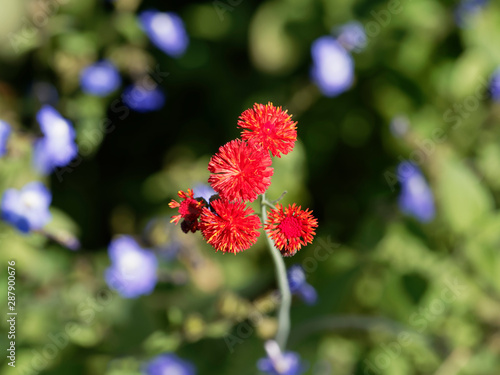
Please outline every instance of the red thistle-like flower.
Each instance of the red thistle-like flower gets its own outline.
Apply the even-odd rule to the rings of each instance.
[[[207,208],[203,208],[200,224],[201,231],[206,241],[218,251],[236,253],[250,248],[257,240],[261,226],[260,220],[251,207],[247,207],[244,202],[231,202],[225,199],[219,199],[211,202],[212,211]]]
[[[304,211],[294,203],[294,204],[284,209],[280,203],[270,212],[266,222],[265,229],[269,235],[274,241],[276,246],[281,252],[283,256],[293,256],[301,247],[311,243],[315,234],[315,229],[318,225],[317,220],[308,209]]]
[[[185,234],[190,231],[194,233],[199,227],[198,219],[201,215],[204,204],[203,201],[199,201],[193,198],[193,189],[188,189],[187,193],[183,191],[179,191],[178,196],[182,199],[180,203],[174,200],[169,203],[169,208],[178,208],[179,214],[172,216],[172,220],[169,222],[173,222],[177,225],[180,220],[183,219],[185,220],[181,223],[181,228]]]
[[[254,201],[258,195],[264,193],[271,183],[270,179],[274,172],[271,166],[272,162],[270,154],[257,144],[253,142],[246,142],[239,139],[235,139],[220,147],[218,152],[211,159],[208,166],[208,170],[212,173],[208,181],[212,187],[221,197],[226,198],[231,201],[235,200]]]
[[[296,122],[292,121],[286,110],[283,111],[281,107],[274,107],[270,101],[267,105],[259,104],[254,104],[253,108],[243,112],[239,118],[238,127],[244,129],[241,135],[243,140],[254,140],[263,146],[263,148],[271,152],[273,156],[281,157],[281,153],[286,154],[293,150],[294,145],[297,138]]]

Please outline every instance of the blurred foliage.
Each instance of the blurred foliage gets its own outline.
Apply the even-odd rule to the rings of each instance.
[[[0,290],[7,290],[6,261],[16,259],[18,322],[16,370],[9,368],[2,357],[1,374],[140,374],[144,361],[167,350],[195,363],[199,374],[256,374],[255,360],[264,356],[263,343],[276,330],[273,267],[262,237],[254,248],[235,256],[216,253],[197,236],[188,236],[168,222],[168,203],[178,191],[207,180],[206,163],[219,146],[239,135],[236,124],[239,114],[255,102],[282,104],[298,123],[299,140],[293,153],[274,161],[275,173],[269,195],[273,199],[287,189],[284,201],[312,208],[320,223],[315,243],[285,262],[309,267],[308,280],[319,292],[319,304],[310,307],[294,300],[290,347],[308,361],[310,375],[386,374],[497,375],[500,368],[500,212],[500,105],[487,98],[488,76],[500,63],[500,5],[494,1],[471,19],[467,28],[460,29],[453,23],[453,1],[399,1],[401,12],[390,13],[387,2],[362,0],[320,1],[305,0],[231,1],[173,3],[133,0],[29,0],[3,2],[0,14],[0,118],[9,122],[16,131],[9,143],[9,156],[0,159],[0,191],[42,178],[31,167],[31,141],[39,131],[34,117],[45,93],[36,89],[38,83],[52,83],[60,94],[53,104],[75,125],[81,156],[64,174],[43,179],[53,190],[53,221],[46,230],[78,235],[83,249],[73,253],[41,233],[24,236],[0,222]],[[355,55],[356,81],[351,90],[335,98],[324,98],[309,80],[311,42],[351,19],[361,21],[369,33],[367,50]],[[154,249],[161,258],[160,283],[152,295],[126,301],[107,288],[102,275],[109,263],[106,248],[113,235],[132,234]],[[127,83],[149,76],[167,92],[167,103],[159,113],[136,114],[121,105],[119,93],[106,98],[89,97],[79,90],[79,71],[103,57],[115,62]],[[401,215],[397,206],[397,191],[387,178],[401,160],[413,157],[426,174],[436,196],[437,218],[425,226]],[[187,53],[174,60],[152,46],[138,25],[136,12],[153,7],[181,14],[191,39]],[[410,129],[402,138],[393,137],[388,127],[392,117],[403,114],[409,118]],[[327,241],[341,243],[325,260],[318,260],[317,250]],[[5,348],[8,340],[2,331],[0,341]]]

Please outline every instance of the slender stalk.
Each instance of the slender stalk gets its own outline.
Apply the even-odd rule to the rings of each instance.
[[[290,317],[291,295],[284,261],[280,251],[276,248],[273,240],[266,233],[266,237],[268,242],[270,252],[274,262],[277,281],[281,296],[281,302],[278,314],[278,329],[276,337],[277,342],[282,351],[285,351],[287,341],[290,329]],[[265,197],[264,193],[261,198],[261,215],[263,224],[265,224],[267,219],[266,205],[269,203]]]
[[[430,345],[430,338],[419,333],[398,322],[389,319],[371,316],[355,315],[328,315],[315,318],[295,328],[293,334],[290,339],[291,344],[301,342],[311,335],[319,333],[324,333],[328,331],[353,330],[362,330],[371,331],[375,329],[382,329],[395,336],[403,332],[410,336],[416,341],[421,341]]]
[[[274,207],[276,206],[272,204],[272,203],[268,201],[263,198],[262,203],[261,201],[261,206],[267,206],[272,209],[276,208]]]
[[[271,203],[275,205],[280,201],[284,198],[283,197],[287,194],[287,191],[285,190],[278,199],[275,200],[271,202]]]

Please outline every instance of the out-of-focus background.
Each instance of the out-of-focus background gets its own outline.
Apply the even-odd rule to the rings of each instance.
[[[300,354],[309,374],[324,375],[382,374],[491,375],[500,374],[500,128],[499,81],[494,92],[494,72],[500,64],[500,4],[477,1],[394,0],[390,1],[236,0],[177,2],[126,0],[27,0],[2,2],[0,14],[0,119],[12,126],[6,153],[0,160],[0,192],[21,188],[31,181],[42,181],[52,194],[51,220],[43,229],[24,234],[5,221],[0,222],[0,294],[7,294],[7,260],[16,260],[16,368],[9,367],[4,348],[8,348],[7,304],[2,304],[2,374],[139,375],[152,358],[167,352],[195,365],[198,374],[257,374],[256,360],[265,356],[263,343],[273,335],[276,325],[272,293],[276,288],[273,265],[263,237],[254,247],[237,255],[217,253],[198,234],[186,234],[168,221],[176,212],[167,206],[179,191],[208,182],[207,162],[221,145],[239,136],[237,117],[255,103],[271,102],[286,109],[298,123],[298,140],[293,152],[274,161],[275,172],[268,195],[273,200],[287,189],[283,202],[311,208],[320,223],[314,243],[287,260],[286,265],[301,264],[319,299],[311,307],[294,298],[289,349]],[[153,293],[127,299],[108,286],[104,276],[111,263],[107,247],[118,235],[129,235],[158,258],[158,280]],[[53,106],[75,129],[79,155],[64,167],[43,174],[34,167],[33,144],[43,134],[36,114],[45,105]],[[161,33],[162,25],[150,29],[141,17],[147,10],[178,14],[190,39],[183,53],[167,53],[155,43],[155,31]],[[82,85],[82,72],[90,65],[103,60],[113,63],[121,78],[119,85],[104,96],[88,94]],[[164,92],[165,98],[153,111],[127,104],[126,89],[132,83]],[[341,43],[340,69],[334,53],[315,56],[311,49],[317,39],[329,35]],[[362,46],[350,49],[339,28],[356,20],[365,30]],[[335,92],[326,92],[313,73],[315,68],[326,75]],[[420,171],[405,177],[405,161],[411,161]],[[80,250],[69,249],[78,239]]]

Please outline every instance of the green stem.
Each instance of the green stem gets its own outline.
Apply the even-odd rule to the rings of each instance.
[[[284,261],[280,251],[276,248],[273,240],[266,234],[266,236],[271,254],[274,262],[277,281],[281,296],[281,302],[278,314],[278,330],[276,336],[276,340],[282,351],[285,351],[287,341],[290,329],[290,317],[291,295]],[[267,220],[267,212],[265,207],[268,203],[264,193],[261,198],[262,221],[264,225]]]
[[[264,197],[261,203],[262,208],[263,206],[267,206],[272,209],[273,209],[277,206],[275,205],[274,205],[270,202],[266,200],[265,199]]]

